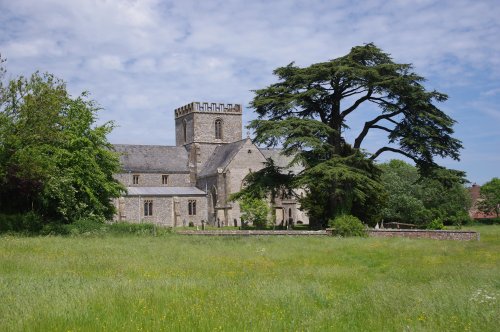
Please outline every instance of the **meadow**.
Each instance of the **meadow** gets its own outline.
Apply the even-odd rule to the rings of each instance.
[[[47,236],[31,237],[4,235],[0,237],[0,331],[190,331],[367,331],[497,331],[500,318],[500,225],[474,227],[481,232],[481,240],[472,242],[373,238],[296,237],[215,237],[183,236],[176,234],[146,235],[112,235]]]

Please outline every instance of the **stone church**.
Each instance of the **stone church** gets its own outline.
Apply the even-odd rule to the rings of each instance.
[[[265,160],[271,157],[277,166],[287,167],[291,159],[280,154],[280,149],[262,149],[253,144],[250,138],[242,138],[242,106],[238,104],[207,103],[193,102],[175,110],[175,124],[176,146],[146,145],[113,145],[119,154],[123,172],[114,176],[127,188],[127,194],[115,200],[116,212],[115,221],[150,222],[171,227],[192,225],[199,226],[204,222],[217,226],[241,226],[241,215],[239,203],[227,200],[230,194],[240,191],[247,173],[263,169]],[[276,198],[273,207],[277,225],[285,225],[290,222],[308,224],[308,218],[294,199]],[[297,172],[301,169],[293,168],[288,171]]]

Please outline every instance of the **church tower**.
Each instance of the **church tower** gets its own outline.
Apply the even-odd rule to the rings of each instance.
[[[175,110],[176,146],[185,146],[190,154],[190,161],[197,170],[200,170],[218,145],[230,143],[237,141],[242,140],[242,106],[239,104],[231,104],[200,102],[192,102]]]

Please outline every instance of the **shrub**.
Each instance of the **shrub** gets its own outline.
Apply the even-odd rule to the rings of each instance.
[[[133,235],[161,236],[172,233],[172,228],[168,227],[158,226],[154,224],[150,223],[137,223],[120,222],[107,225],[107,231],[109,234],[120,235],[135,234]]]
[[[37,214],[33,212],[29,212],[22,214],[0,214],[0,233],[11,232],[18,232],[30,234],[36,234],[40,232],[44,226],[43,219]]]
[[[361,221],[361,220],[354,216],[350,215],[343,215],[337,217],[334,219],[330,219],[329,224],[330,227],[334,228],[335,234],[345,237],[352,236],[363,236],[363,237],[367,235],[365,225]]]
[[[440,230],[444,228],[444,225],[442,219],[438,218],[436,218],[427,224],[426,228],[432,230]]]
[[[69,233],[73,235],[86,234],[86,235],[97,234],[102,233],[106,231],[106,226],[103,219],[98,218],[82,218],[71,224],[65,225]]]
[[[244,221],[245,226],[250,223],[258,229],[262,229],[267,226],[268,220],[269,208],[265,200],[248,197],[243,197],[239,202],[242,214],[241,215],[242,225]]]

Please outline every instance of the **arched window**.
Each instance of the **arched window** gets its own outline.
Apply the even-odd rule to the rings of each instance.
[[[185,144],[187,141],[187,124],[185,119],[183,122],[183,137]]]
[[[215,119],[215,139],[222,139],[223,134],[222,131],[222,121],[221,119],[217,119],[216,121]]]

